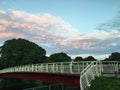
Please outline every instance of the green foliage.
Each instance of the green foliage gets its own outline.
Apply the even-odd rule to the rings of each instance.
[[[76,57],[74,61],[83,61],[83,58],[81,57]]]
[[[85,58],[79,57],[79,56],[75,58],[74,61],[95,61],[96,60],[93,56],[89,56]]]
[[[84,61],[95,61],[96,60],[93,56],[89,56],[85,58]]]
[[[112,61],[120,61],[120,53],[119,52],[115,52],[113,53],[109,56],[109,60]]]
[[[62,53],[57,53],[50,55],[49,59],[51,63],[52,62],[60,62],[71,61],[71,57],[69,57],[66,53],[60,52]]]
[[[120,61],[120,53],[118,52],[112,52],[114,53],[110,53],[112,54],[107,58],[103,59],[106,61]]]
[[[116,78],[104,77],[99,77],[97,78],[93,81],[92,82],[91,87],[87,90],[120,90],[120,79]]]
[[[40,47],[36,44],[27,40],[23,39],[13,39],[11,40],[7,40],[1,48],[0,55],[1,53],[0,63],[0,67],[3,68],[16,66],[21,65],[29,64],[40,63],[44,62],[45,57],[46,58],[45,54],[46,56],[46,51],[42,48]],[[1,80],[0,83],[0,88],[2,88],[2,90],[10,90],[11,87],[11,90],[22,90],[19,88],[23,88],[23,87],[25,88],[28,84],[30,88],[31,85],[32,86],[36,86],[39,84],[35,82],[37,81],[32,81],[17,79],[3,79],[5,80]]]
[[[23,39],[14,39],[10,40],[7,40],[1,48],[0,54],[1,54],[0,66],[1,64],[3,68],[8,67],[27,64],[39,63],[43,62],[44,58],[45,58],[46,52],[43,48],[40,47],[36,44],[27,40]]]

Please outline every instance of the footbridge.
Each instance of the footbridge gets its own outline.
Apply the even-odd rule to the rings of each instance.
[[[95,77],[104,76],[114,76],[118,77],[120,72],[119,73],[120,67],[120,62],[116,61],[80,61],[78,62],[62,62],[50,63],[32,64],[28,65],[24,65],[13,67],[11,67],[3,69],[0,70],[0,78],[18,78],[22,79],[37,80],[41,80],[39,81],[54,83],[67,85],[75,87],[81,90],[86,90],[91,85],[91,81],[95,79]]]

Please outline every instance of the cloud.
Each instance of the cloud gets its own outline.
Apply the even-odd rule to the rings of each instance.
[[[0,33],[0,39],[4,38],[8,38],[14,36],[14,33]]]
[[[11,12],[11,18],[14,19],[20,18],[24,18],[24,14],[26,13],[20,11],[14,10],[12,11]]]
[[[5,14],[7,13],[3,10],[0,10],[0,14]]]
[[[6,30],[6,29],[10,24],[10,22],[6,20],[2,20],[1,18],[0,23],[0,32],[2,30]]]
[[[120,10],[117,15],[117,16],[110,20],[104,23],[97,24],[99,25],[97,27],[96,26],[97,30],[109,31],[116,30],[120,31]]]
[[[36,41],[43,40],[39,42],[41,42],[51,44],[49,43],[53,43],[58,44],[65,45],[65,42],[70,39],[69,38],[73,37],[73,34],[78,34],[78,31],[73,28],[72,27],[72,26],[67,23],[59,17],[54,16],[50,14],[46,13],[42,15],[37,15],[28,13],[21,11],[14,10],[10,12],[7,12],[6,14],[6,18],[5,16],[3,20],[2,21],[2,17],[0,21],[1,26],[1,30],[4,30],[8,32],[18,33],[16,34],[20,33],[26,36],[26,38],[31,38],[32,35],[34,39],[37,39],[33,41]]]
[[[66,52],[70,54],[78,54],[82,53],[83,54],[90,53],[99,54],[103,53],[104,54],[110,53],[113,51],[117,51],[120,46],[120,31],[116,30],[110,31],[112,32],[100,31],[97,30],[95,31],[85,35],[80,32],[80,30],[76,29],[69,24],[69,23],[65,21],[61,18],[48,13],[42,14],[34,14],[28,13],[23,11],[15,10],[8,11],[0,10],[1,17],[0,18],[0,41],[1,41],[13,38],[24,38],[32,41],[38,44],[46,49],[48,53],[53,53],[63,51],[61,52]]]

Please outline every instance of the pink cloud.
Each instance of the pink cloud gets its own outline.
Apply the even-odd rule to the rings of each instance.
[[[89,51],[101,49],[105,48],[104,45],[104,44],[100,46],[98,45],[102,44],[100,40],[106,41],[110,41],[114,36],[119,37],[120,33],[120,32],[103,33],[96,32],[84,35],[80,33],[80,31],[72,27],[69,23],[65,21],[61,18],[47,13],[48,14],[44,14],[38,15],[25,12],[16,10],[12,10],[11,13],[0,11],[0,13],[4,13],[4,19],[3,17],[0,21],[0,39],[12,37],[13,38],[25,38],[40,44],[43,45],[49,45],[53,46],[58,47],[58,50],[70,50],[75,49],[84,50],[91,50]],[[109,43],[111,42],[106,42]],[[6,15],[6,19],[5,17]]]
[[[85,42],[83,43],[82,44],[82,49],[85,50],[94,50],[96,48],[94,47],[90,46],[94,44],[90,42]]]
[[[32,31],[33,30],[43,30],[45,29],[34,24],[27,23],[15,22],[11,22],[11,27],[14,28],[18,28],[22,30]]]
[[[0,24],[6,26],[10,25],[10,22],[6,20],[1,19],[0,22]]]
[[[0,39],[6,38],[10,38],[15,35],[14,34],[14,33],[0,33]]]
[[[31,24],[24,23],[16,22],[12,22],[11,27],[13,28],[17,28],[28,29],[28,26],[30,29],[31,25]]]
[[[81,38],[81,36],[76,35],[72,37],[74,38],[72,39],[76,40],[80,40]]]
[[[42,26],[47,27],[53,25],[57,24],[56,23],[57,18],[49,14],[39,15],[31,14],[27,14],[27,17],[23,19],[28,22],[33,22],[37,24],[42,24]]]
[[[5,27],[1,25],[0,27],[0,31],[2,31],[6,30],[6,27]]]
[[[73,48],[77,49],[88,50],[93,50],[96,49],[91,46],[92,45],[91,42],[80,42],[82,43],[78,42],[73,44]]]
[[[6,30],[6,29],[10,24],[10,22],[6,20],[1,19],[0,22],[0,32],[2,29],[2,31]]]
[[[83,43],[79,43],[79,40],[83,40],[84,38],[84,37],[80,35],[79,31],[78,31],[72,27],[69,23],[67,23],[59,17],[56,17],[50,14],[37,15],[24,12],[15,10],[16,11],[12,11],[11,16],[10,14],[12,20],[8,22],[9,21],[2,21],[0,22],[4,25],[7,25],[11,27],[11,29],[20,30],[17,32],[12,31],[15,33],[17,33],[13,36],[18,38],[19,37],[31,39],[33,41],[43,43],[51,44],[55,44],[61,47],[67,47],[69,44],[71,47],[72,48],[76,48],[87,49],[91,49],[89,42],[86,44],[82,42]],[[0,27],[3,31],[4,30],[7,28]],[[26,34],[26,32],[29,34],[25,35],[24,36],[24,31]],[[19,17],[21,21],[18,20]],[[14,17],[14,21],[13,19]],[[30,36],[31,35],[33,36]]]
[[[20,18],[24,17],[24,15],[25,13],[17,10],[13,10],[11,13],[13,14],[10,15],[12,19]]]
[[[73,48],[78,49],[80,48],[80,46],[76,44],[73,44]]]
[[[25,39],[26,38],[27,40],[27,37],[21,33],[19,33],[15,34],[17,33],[13,34],[12,38],[24,38]]]

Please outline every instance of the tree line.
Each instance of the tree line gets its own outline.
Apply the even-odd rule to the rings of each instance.
[[[53,54],[48,57],[46,55],[46,50],[41,47],[38,45],[34,43],[24,39],[20,39],[20,38],[18,39],[14,39],[5,41],[4,45],[0,47],[1,48],[0,53],[1,57],[0,58],[0,67],[3,68],[11,67],[16,66],[29,64],[44,63],[58,62],[62,62],[71,61],[72,60],[70,56],[69,56],[65,53],[64,52],[56,53]],[[83,59],[82,57],[77,57],[73,60],[76,61],[84,61],[82,60],[87,61],[96,60],[93,56],[89,56]]]
[[[4,42],[3,46],[0,47],[0,56],[1,54],[0,61],[0,67],[1,69],[9,67],[13,67],[16,66],[29,64],[44,63],[61,62],[73,61],[72,60],[70,56],[69,56],[65,53],[64,52],[56,53],[53,54],[48,57],[47,55],[46,57],[46,50],[41,47],[38,45],[34,43],[24,39],[18,38],[20,39],[14,39],[8,40]],[[33,81],[19,80],[21,79],[4,79],[0,81],[0,90],[2,87],[2,90],[10,90],[10,88],[10,87],[14,86],[18,87],[17,84],[18,85],[22,85],[21,87],[19,86],[21,89],[22,87],[23,86],[25,88],[24,86],[28,86],[25,84],[31,84],[31,81],[32,83],[33,84],[29,86],[37,86],[42,84],[41,82]],[[115,52],[111,54],[108,58],[104,59],[106,61],[120,61],[120,54],[119,52]],[[73,60],[76,61],[89,61],[98,60],[93,57],[94,56],[89,56],[85,58],[83,58],[79,56],[78,56]],[[15,82],[14,85],[11,83],[9,82]],[[22,90],[17,88],[16,90]],[[9,87],[9,88],[7,88],[5,87]],[[15,90],[15,88],[13,89]]]

